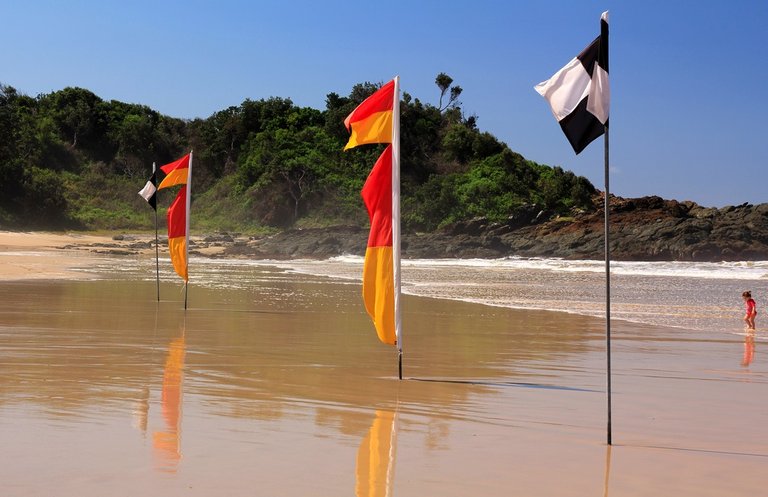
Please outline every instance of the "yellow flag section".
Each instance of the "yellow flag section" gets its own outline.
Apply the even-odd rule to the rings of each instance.
[[[345,119],[344,123],[351,136],[344,150],[350,149],[362,144],[385,143],[391,143],[393,134],[393,112],[395,88],[395,79],[386,84],[364,101]]]
[[[190,184],[192,161],[192,152],[176,161],[165,165],[160,168],[166,175],[158,187],[160,189],[178,185],[183,185],[179,191],[176,198],[168,210],[167,217],[169,252],[175,272],[188,283],[188,265],[190,188]]]

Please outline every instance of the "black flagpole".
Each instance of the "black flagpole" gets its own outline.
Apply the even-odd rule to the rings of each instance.
[[[157,301],[160,302],[160,292],[159,269],[159,248],[158,225],[158,217],[157,208],[155,205],[155,222],[156,242],[155,247],[156,245],[156,271],[157,293]],[[154,170],[154,163],[153,168]]]
[[[604,207],[604,240],[606,283],[606,342],[607,364],[607,444],[612,446],[611,402],[611,330],[610,267],[610,241],[609,218],[610,202],[609,179],[609,133],[608,126],[605,126],[604,139],[605,194]]]
[[[157,187],[156,164],[154,161],[153,164],[152,183],[155,188],[155,192],[153,193],[154,201],[154,205],[152,206],[155,212],[155,226],[156,266],[156,277],[157,297],[157,301],[160,302],[160,293],[159,270],[159,245],[158,228],[157,197]]]
[[[607,379],[607,444],[612,446],[612,408],[611,395],[612,391],[611,380],[611,306],[610,279],[610,225],[609,218],[610,214],[609,161],[609,123],[606,115],[606,120],[604,124],[604,164],[605,186],[604,213],[604,228],[606,284],[606,357]],[[606,10],[601,17],[600,46],[598,60],[603,62],[607,77],[609,60],[608,41],[609,34],[608,27],[608,14]]]

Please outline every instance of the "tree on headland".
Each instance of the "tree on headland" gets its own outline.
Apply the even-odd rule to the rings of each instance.
[[[21,98],[13,87],[0,85],[0,209],[5,210],[12,208],[13,203],[21,191],[21,180],[23,172],[23,161],[24,151],[21,143],[21,116],[19,99]]]
[[[437,75],[435,82],[441,91],[438,106],[438,108],[441,112],[452,106],[456,106],[460,104],[457,100],[463,90],[459,85],[451,86],[453,82],[453,78],[442,72]],[[444,107],[442,104],[443,99],[445,96],[448,92],[449,97]]]
[[[70,144],[73,149],[78,147],[78,142],[100,139],[104,123],[103,110],[101,106],[102,100],[90,91],[80,88],[68,87],[60,91],[55,92],[40,99],[46,113],[52,117],[62,135]]]

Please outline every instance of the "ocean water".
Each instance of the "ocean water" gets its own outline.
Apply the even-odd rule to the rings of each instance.
[[[758,305],[757,341],[768,341],[768,323],[761,318],[768,302],[768,261],[703,263],[699,262],[638,262],[612,261],[611,266],[611,319],[720,335],[744,335],[742,291],[750,290]],[[453,300],[505,308],[556,311],[604,319],[606,314],[606,284],[604,261],[573,261],[550,258],[513,258],[499,259],[407,259],[402,261],[402,292],[407,295]],[[288,261],[202,258],[191,257],[191,286],[240,289],[262,284],[265,277],[280,279],[292,274],[333,279],[340,283],[360,286],[363,257],[341,256],[325,260],[294,260]],[[107,276],[118,274],[122,277],[150,280],[154,278],[154,260],[105,259],[104,263],[88,270]],[[164,281],[174,281],[169,261],[161,261],[161,276]],[[264,273],[254,269],[268,266],[277,270]]]
[[[703,263],[685,262],[611,262],[611,319],[720,334],[743,335],[743,303],[740,293],[750,289],[758,304],[758,333],[761,326],[761,305],[768,303],[768,261],[754,262]],[[604,261],[570,261],[559,259],[542,259],[506,258],[502,259],[430,259],[402,260],[402,292],[408,295],[455,300],[500,307],[556,311],[605,318],[606,286]],[[266,261],[192,259],[191,264],[198,267],[193,272],[192,283],[215,287],[242,287],[248,285],[248,272],[240,271],[250,266],[272,266],[286,272],[338,279],[360,285],[363,257],[343,256],[325,260]]]

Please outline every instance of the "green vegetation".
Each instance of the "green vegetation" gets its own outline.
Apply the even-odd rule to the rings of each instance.
[[[19,94],[13,87],[0,85],[0,227],[106,229],[147,229],[153,227],[153,212],[136,193],[150,176],[152,163],[166,164],[194,148],[193,191],[194,227],[205,231],[232,230],[251,232],[292,227],[367,223],[367,216],[359,194],[367,175],[384,146],[366,146],[343,152],[348,135],[342,120],[380,85],[368,83],[355,85],[348,97],[328,93],[324,111],[298,106],[286,98],[248,100],[203,119],[183,120],[162,115],[145,106],[104,100],[84,88],[69,88],[35,97]],[[401,145],[402,209],[404,229],[428,231],[450,223],[479,216],[501,221],[526,204],[535,204],[552,213],[566,215],[575,209],[592,209],[595,190],[589,181],[572,173],[528,161],[488,133],[477,129],[477,116],[465,117],[458,98],[463,91],[443,72],[436,77],[438,106],[424,103],[404,92],[401,105]],[[161,217],[175,193],[163,190],[158,199]]]

